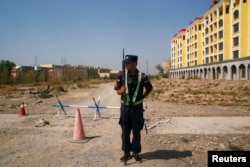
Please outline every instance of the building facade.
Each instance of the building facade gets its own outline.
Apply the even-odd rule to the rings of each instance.
[[[210,9],[204,13],[203,17],[196,17],[187,27],[180,30],[179,33],[174,35],[171,41],[171,63],[170,78],[191,78],[195,77],[203,79],[217,79],[240,80],[250,80],[250,4],[249,0],[212,0]]]
[[[88,66],[82,65],[72,66],[68,64],[61,65],[49,64],[43,64],[39,66],[16,66],[11,72],[12,76],[18,80],[18,83],[45,82],[50,82],[71,81],[83,81],[87,79],[98,79],[102,78],[109,79],[116,79],[120,72],[120,71],[111,70],[106,68],[96,67],[92,66]]]

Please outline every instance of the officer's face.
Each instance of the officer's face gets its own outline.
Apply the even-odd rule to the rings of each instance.
[[[135,62],[128,62],[130,63],[125,63],[125,66],[128,71],[136,69],[136,67],[137,63]]]

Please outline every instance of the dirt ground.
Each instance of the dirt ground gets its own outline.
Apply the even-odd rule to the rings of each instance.
[[[119,160],[123,153],[121,150],[121,130],[118,124],[119,114],[119,109],[101,109],[101,116],[94,120],[95,109],[87,108],[80,108],[86,141],[78,142],[73,140],[75,116],[77,108],[71,107],[65,107],[67,116],[61,110],[56,118],[59,108],[51,106],[58,103],[55,97],[56,93],[63,104],[86,106],[94,106],[93,97],[97,100],[99,95],[101,96],[101,105],[109,107],[119,107],[119,97],[113,89],[113,83],[104,83],[87,89],[85,88],[68,87],[67,92],[61,93],[53,92],[53,97],[46,99],[40,99],[36,95],[32,95],[27,92],[11,91],[4,91],[4,87],[1,87],[0,102],[0,167],[31,167],[35,166],[40,167],[56,167],[60,166],[65,167],[86,167],[95,166],[99,167],[112,166],[125,166]],[[226,81],[190,80],[177,80],[165,79],[163,80],[153,80],[154,92],[144,101],[146,124],[148,131],[144,129],[141,133],[142,137],[142,149],[141,156],[144,163],[138,164],[132,159],[128,161],[128,166],[160,167],[165,166],[184,167],[188,166],[201,167],[207,167],[207,150],[250,150],[250,125],[249,121],[250,111],[250,81]],[[23,101],[25,105],[25,116],[20,116],[20,105]],[[41,119],[46,120],[46,124],[41,124]]]

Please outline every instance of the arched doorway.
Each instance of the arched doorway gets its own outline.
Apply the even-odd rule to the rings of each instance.
[[[218,66],[216,70],[217,72],[217,79],[221,79],[221,68],[219,67]]]
[[[212,68],[212,79],[215,80],[216,79],[216,75],[215,68]]]
[[[208,79],[208,72],[206,68],[204,70],[204,79]]]
[[[244,64],[241,64],[239,67],[239,79],[246,79],[246,68]]]
[[[203,69],[200,69],[200,78],[203,79],[204,78],[203,73]]]
[[[250,65],[249,63],[247,70],[248,78],[246,79],[250,80]]]
[[[227,79],[228,73],[228,68],[229,67],[225,66],[223,68],[223,74],[222,78],[225,79]]]
[[[235,65],[232,65],[231,70],[231,78],[232,80],[236,80],[237,78],[237,69]]]

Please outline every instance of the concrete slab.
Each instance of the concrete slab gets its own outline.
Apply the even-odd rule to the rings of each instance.
[[[159,124],[156,128],[156,133],[159,134],[250,134],[250,117],[171,117],[169,122]]]

